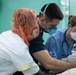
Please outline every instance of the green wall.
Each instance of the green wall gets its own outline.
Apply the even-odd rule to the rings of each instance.
[[[7,30],[11,28],[11,15],[14,10],[18,8],[25,7],[30,8],[36,11],[36,14],[38,14],[41,8],[45,3],[54,2],[58,4],[59,6],[59,0],[37,0],[39,1],[35,0],[0,0],[0,33]]]
[[[0,33],[7,30],[11,29],[11,15],[12,13],[15,9],[25,7],[30,8],[36,11],[37,16],[38,15],[41,8],[44,4],[49,3],[53,3],[53,2],[57,4],[61,9],[63,11],[62,7],[60,3],[60,0],[37,0],[39,1],[35,0],[0,0]],[[62,28],[65,27],[65,18],[59,23],[58,28]],[[45,41],[46,41],[49,35],[45,33],[44,32],[44,36],[43,37]],[[46,36],[47,36],[47,37],[46,38]]]
[[[70,0],[70,14],[72,15],[76,15],[76,0]]]

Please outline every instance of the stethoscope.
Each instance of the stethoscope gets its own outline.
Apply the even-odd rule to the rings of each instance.
[[[64,38],[62,42],[62,51],[63,49],[64,53],[67,53],[66,57],[67,56],[69,55],[68,52],[68,50],[65,52],[64,47],[65,49],[64,44],[66,47],[66,44],[68,48],[69,46],[69,45],[66,39],[66,33],[67,29],[64,34]],[[73,45],[74,43],[75,45],[76,41],[73,41]],[[63,54],[62,56],[64,56]]]
[[[64,38],[62,42],[62,47],[64,46],[64,42],[65,44],[66,42],[68,47],[68,42],[66,40],[66,33],[67,29],[64,34]]]

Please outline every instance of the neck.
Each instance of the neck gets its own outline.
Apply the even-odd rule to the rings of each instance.
[[[72,38],[70,37],[70,33],[68,29],[66,32],[66,40],[68,43],[69,45],[72,41]]]

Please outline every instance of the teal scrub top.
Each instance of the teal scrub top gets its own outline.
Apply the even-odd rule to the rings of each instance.
[[[69,54],[70,56],[72,52],[71,51],[73,48],[73,46],[76,42],[76,41],[72,40],[72,41],[69,46],[68,43],[65,38],[66,38],[65,34],[67,30],[66,28],[64,29],[62,29],[58,31],[50,36],[45,44],[46,49],[48,50],[50,55],[53,57],[57,58],[58,59],[66,58]],[[52,54],[53,55],[51,55],[51,54]]]

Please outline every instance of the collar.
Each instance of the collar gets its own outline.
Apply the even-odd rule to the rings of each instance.
[[[64,35],[64,41],[66,41],[67,43],[66,37],[66,33],[68,29],[66,29]]]

